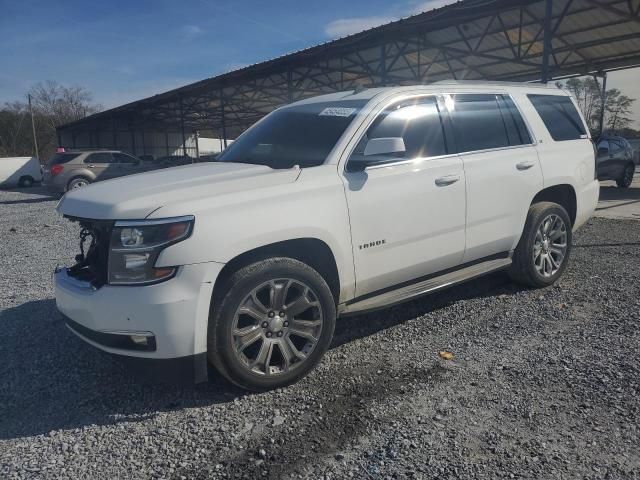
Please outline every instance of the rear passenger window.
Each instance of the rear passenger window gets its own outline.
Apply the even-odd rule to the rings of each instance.
[[[352,153],[352,157],[362,156],[369,139],[378,138],[399,137],[403,138],[406,150],[403,159],[411,159],[444,155],[447,151],[441,118],[435,98],[429,97],[393,105],[379,115]]]
[[[92,163],[99,164],[112,163],[113,159],[111,153],[92,153],[85,158],[84,163]]]
[[[459,94],[452,96],[454,103],[450,112],[457,148],[459,153],[472,151],[506,147],[510,145],[509,137],[503,116],[499,106],[497,96],[484,94]],[[515,123],[512,123],[512,134],[516,139],[517,131]]]
[[[542,95],[530,94],[528,97],[540,116],[552,137],[556,141],[565,141],[586,138],[586,131],[583,122],[570,97],[555,95]]]

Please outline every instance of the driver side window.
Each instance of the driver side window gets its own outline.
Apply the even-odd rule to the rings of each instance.
[[[435,97],[424,97],[392,105],[379,114],[360,141],[352,153],[350,159],[364,160],[365,147],[370,140],[378,138],[403,138],[406,152],[386,155],[391,162],[400,159],[407,160],[444,155],[447,151],[442,122]],[[374,160],[380,156],[376,155],[370,159]]]

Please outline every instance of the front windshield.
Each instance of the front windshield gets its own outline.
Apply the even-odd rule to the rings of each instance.
[[[257,124],[243,134],[222,153],[218,159],[219,162],[245,163],[265,165],[275,169],[286,169],[298,165],[302,168],[317,166],[323,164],[333,147],[360,110],[368,102],[364,100],[346,100],[348,101],[321,102],[297,105],[280,109],[270,114]]]

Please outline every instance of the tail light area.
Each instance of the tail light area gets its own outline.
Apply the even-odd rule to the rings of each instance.
[[[50,171],[51,176],[56,176],[61,173],[64,169],[64,166],[61,164],[56,164],[51,166]]]

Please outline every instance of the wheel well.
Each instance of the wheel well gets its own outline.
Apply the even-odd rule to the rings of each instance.
[[[538,193],[531,202],[532,205],[539,202],[548,201],[556,203],[564,207],[569,215],[572,226],[575,222],[577,210],[576,196],[574,188],[570,185],[566,184],[562,184],[546,188]]]
[[[302,262],[315,269],[326,281],[337,303],[339,298],[340,284],[336,261],[330,247],[323,241],[313,238],[299,238],[266,245],[240,254],[227,263],[218,276],[214,286],[214,301],[221,300],[222,288],[228,278],[240,268],[264,259],[279,256],[293,258]]]

